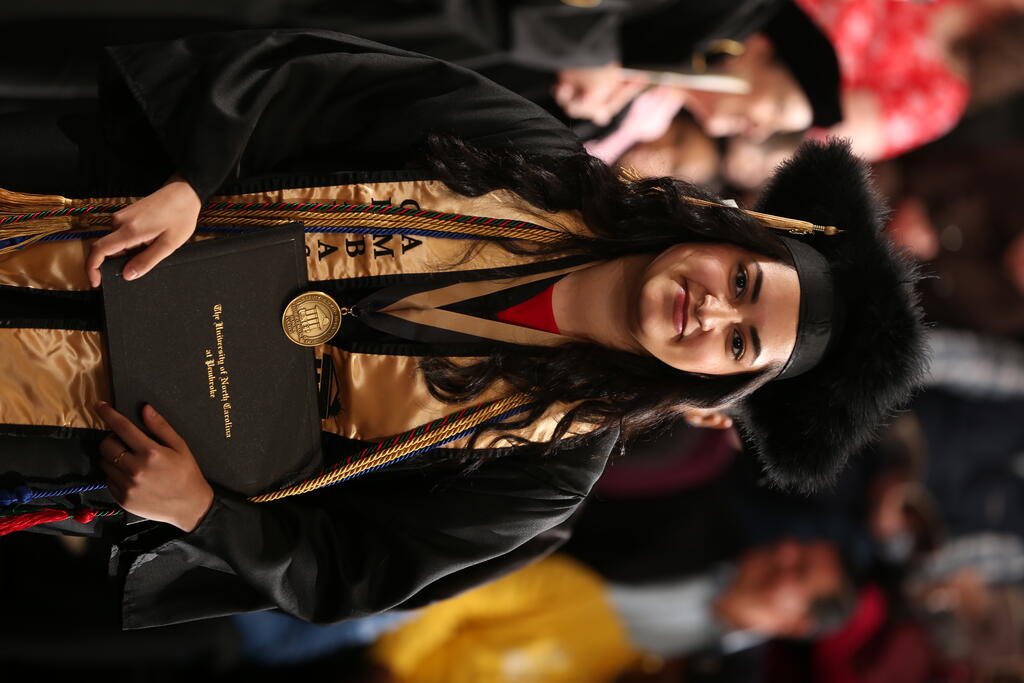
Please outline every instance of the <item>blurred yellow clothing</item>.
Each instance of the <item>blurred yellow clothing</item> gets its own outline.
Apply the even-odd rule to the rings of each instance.
[[[626,632],[609,601],[603,581],[590,570],[569,558],[555,555],[496,581],[425,609],[418,617],[378,640],[372,651],[373,659],[390,670],[398,683],[586,683],[612,680],[640,656],[631,646]]]

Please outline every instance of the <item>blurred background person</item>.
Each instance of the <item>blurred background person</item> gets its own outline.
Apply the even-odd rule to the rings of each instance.
[[[979,139],[983,126],[994,128],[1000,124],[994,116],[981,116],[953,138],[892,161],[877,170],[883,190],[890,196],[894,211],[888,231],[891,237],[923,264],[934,277],[924,280],[921,289],[930,319],[949,326],[1024,340],[1024,219],[1007,198],[1013,196],[1024,173],[1024,142]]]
[[[1024,40],[1020,3],[1012,0],[909,2],[902,0],[795,0],[827,33],[838,54],[842,77],[842,122],[827,129],[815,128],[808,132],[813,137],[836,135],[849,138],[858,154],[872,161],[890,159],[922,146],[951,131],[972,103],[972,89],[978,89],[974,107],[989,104],[1020,88],[1024,80],[1018,61],[1005,45]],[[795,148],[796,139],[759,140],[751,136],[731,135],[723,161],[724,173],[730,181],[748,189],[761,185],[771,168]]]
[[[600,582],[583,566],[559,555],[492,584],[426,610],[396,630],[382,637],[372,649],[373,659],[387,669],[396,681],[590,681],[611,680],[631,667],[650,666],[658,660],[692,656],[709,651],[734,652],[758,644],[771,637],[805,638],[838,628],[851,611],[854,595],[835,546],[826,542],[800,542],[790,540],[746,552],[736,562],[707,573],[659,583],[632,585]]]
[[[956,0],[922,3],[899,0],[795,0],[759,31],[733,46],[715,70],[750,83],[746,93],[721,93],[660,85],[633,100],[637,113],[626,112],[619,127],[589,144],[592,152],[610,162],[620,159],[647,174],[658,168],[644,163],[657,151],[664,156],[667,145],[688,144],[698,148],[678,155],[702,153],[706,163],[720,163],[725,179],[743,188],[757,187],[777,163],[790,154],[805,133],[818,137],[837,135],[850,138],[857,152],[870,160],[892,158],[948,133],[968,108],[971,86],[978,85],[977,106],[990,103],[1021,87],[1022,76],[1013,46],[1023,37],[1019,4],[1008,0],[975,3]],[[697,134],[681,138],[676,112],[685,108],[708,138],[727,139],[721,154],[708,154]],[[829,83],[823,70],[806,75],[808,61],[820,60],[831,50],[840,68]],[[808,43],[808,20],[826,41],[824,45],[794,49],[790,42]],[[839,109],[828,115],[835,87],[840,89]]]

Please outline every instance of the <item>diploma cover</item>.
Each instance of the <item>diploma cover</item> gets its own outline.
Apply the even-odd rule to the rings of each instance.
[[[299,481],[322,469],[322,459],[314,351],[290,342],[282,330],[282,312],[287,302],[308,286],[302,226],[293,224],[186,244],[137,281],[124,281],[121,272],[129,257],[110,260],[102,266],[104,308],[114,397],[116,408],[142,428],[141,408],[150,402],[186,441],[208,480],[247,496],[267,492]]]

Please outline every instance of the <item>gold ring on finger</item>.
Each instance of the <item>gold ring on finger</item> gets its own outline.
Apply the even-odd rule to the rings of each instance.
[[[113,458],[112,462],[116,467],[120,462],[126,454],[131,451],[128,449],[124,449]]]

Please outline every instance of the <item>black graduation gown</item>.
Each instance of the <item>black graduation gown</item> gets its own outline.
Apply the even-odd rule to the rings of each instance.
[[[178,171],[202,196],[254,188],[300,187],[423,176],[409,164],[428,131],[451,132],[479,146],[511,145],[536,154],[566,154],[579,148],[569,132],[539,109],[473,73],[424,57],[330,32],[285,31],[207,35],[163,45],[128,46],[110,49],[110,72],[102,87],[102,135],[84,150],[85,187],[125,188]],[[398,607],[414,607],[450,595],[507,572],[550,551],[565,538],[564,524],[599,475],[617,436],[610,433],[576,442],[553,458],[539,458],[522,447],[494,453],[474,472],[457,476],[447,469],[425,468],[421,457],[313,494],[257,505],[222,490],[198,529],[183,535],[165,527],[151,528],[120,544],[112,564],[124,584],[123,625],[138,628],[274,607],[309,621],[332,622]]]
[[[246,31],[203,35],[171,43],[109,47],[110,69],[100,87],[106,139],[125,157],[152,166],[151,149],[139,153],[139,141],[156,139],[166,171],[179,171],[202,197],[235,189],[237,181],[273,176],[272,185],[313,186],[338,182],[338,171],[392,171],[406,169],[418,157],[428,132],[452,133],[479,147],[510,146],[532,154],[563,155],[579,149],[577,138],[543,111],[475,73],[432,58],[327,31]]]

